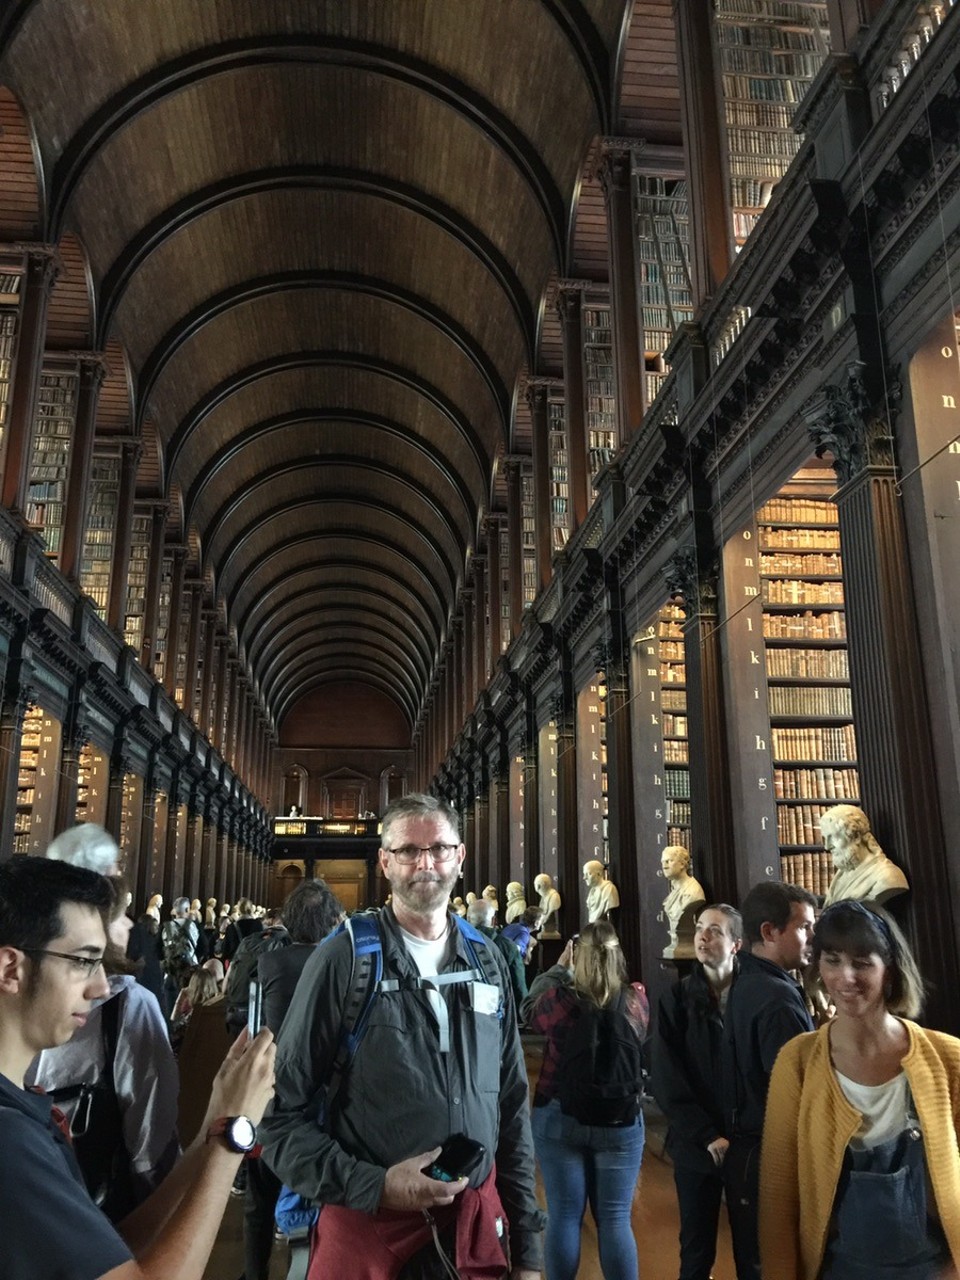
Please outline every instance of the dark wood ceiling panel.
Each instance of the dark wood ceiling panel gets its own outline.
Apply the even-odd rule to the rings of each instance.
[[[381,198],[412,206],[471,241],[503,270],[518,268],[520,289],[531,303],[542,282],[545,222],[529,184],[486,137],[445,104],[431,100],[411,86],[392,83],[369,72],[325,66],[270,66],[218,75],[190,87],[138,117],[103,145],[86,169],[71,202],[71,219],[92,229],[89,250],[96,279],[107,277],[146,238],[140,228],[151,227],[154,240],[165,223],[189,217],[191,209],[230,198],[230,191],[275,180],[340,189],[382,190]],[[116,215],[93,222],[89,209],[109,191],[116,191]],[[125,188],[130,167],[144,168],[144,157],[150,162],[134,192]],[[251,96],[260,107],[253,121],[244,113]],[[315,259],[316,242],[308,246]]]
[[[59,244],[59,263],[56,278],[48,306],[46,348],[51,351],[89,351],[93,349],[94,316],[87,261],[83,246],[75,235],[67,234]]]
[[[622,58],[618,121],[615,132],[621,136],[638,137],[654,143],[677,144],[681,143],[680,94],[672,0],[636,0]]]
[[[318,353],[316,363],[270,373],[242,386],[203,418],[202,428],[188,433],[171,464],[171,474],[185,480],[191,517],[205,523],[220,504],[235,492],[236,466],[254,475],[260,454],[252,455],[244,451],[268,447],[281,457],[301,455],[308,437],[319,450],[336,453],[351,449],[354,424],[382,423],[384,435],[404,444],[404,455],[410,459],[421,457],[447,477],[456,491],[451,497],[453,515],[466,496],[477,510],[483,503],[488,465],[471,423],[465,416],[443,411],[437,399],[427,399],[430,388],[404,371],[370,363],[365,367],[338,362],[338,352]]]
[[[29,241],[40,239],[42,218],[38,179],[28,124],[16,99],[9,89],[0,86],[0,174],[4,175],[0,189],[0,240],[6,242],[22,240]]]
[[[217,606],[274,717],[315,682],[356,678],[385,690],[413,723],[423,704],[484,509],[505,499],[495,459],[529,447],[529,411],[513,397],[524,373],[560,373],[560,336],[548,285],[560,273],[605,279],[604,213],[587,155],[594,140],[631,122],[651,141],[668,141],[678,104],[667,0],[640,0],[622,60],[617,53],[630,0],[257,0],[35,0],[24,9],[0,61],[0,79],[21,102],[43,158],[52,236],[61,240],[66,270],[51,308],[51,345],[73,350],[110,343],[97,427],[103,440],[143,429],[138,495],[164,501],[169,526],[215,589]],[[96,305],[87,298],[82,245],[91,263]],[[573,200],[584,172],[571,244],[566,244]],[[26,164],[22,128],[16,163]]]

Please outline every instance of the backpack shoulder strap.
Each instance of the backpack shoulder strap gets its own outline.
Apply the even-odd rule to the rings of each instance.
[[[364,1035],[367,1021],[383,972],[383,946],[378,911],[372,910],[353,915],[346,920],[336,932],[344,932],[350,937],[352,950],[352,966],[350,987],[341,1017],[337,1052],[326,1090],[326,1097],[328,1114],[342,1085],[345,1074],[355,1056]]]

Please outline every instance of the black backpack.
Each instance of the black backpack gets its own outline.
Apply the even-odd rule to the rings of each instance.
[[[589,999],[576,998],[557,1070],[558,1096],[562,1113],[585,1125],[609,1127],[634,1124],[639,1113],[639,1097],[642,1085],[641,1046],[637,1032],[626,1014],[628,988],[622,988],[617,999],[602,1008]]]
[[[251,980],[257,978],[258,958],[265,953],[291,945],[292,939],[286,929],[279,927],[257,931],[246,936],[242,939],[229,966],[226,984],[226,995],[228,1014],[245,1019],[249,1001],[249,985]]]
[[[127,1150],[123,1129],[123,1117],[114,1082],[114,1066],[119,1036],[119,1026],[126,994],[122,991],[104,1002],[101,1007],[101,1029],[104,1057],[103,1068],[96,1082],[62,1086],[48,1091],[47,1096],[56,1104],[77,1102],[70,1123],[72,1146],[91,1198],[114,1223],[120,1221],[135,1208],[143,1196],[137,1194],[132,1163]]]

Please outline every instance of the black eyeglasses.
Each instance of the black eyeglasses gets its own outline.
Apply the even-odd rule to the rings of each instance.
[[[429,846],[421,846],[410,844],[391,849],[386,851],[393,854],[401,865],[414,865],[425,852],[433,862],[442,864],[451,861],[459,848],[459,844],[436,843]]]
[[[92,978],[103,963],[103,956],[90,957],[37,948],[18,948],[26,954],[33,956],[42,956],[60,958],[68,961],[73,965],[76,972],[82,973],[86,980]]]

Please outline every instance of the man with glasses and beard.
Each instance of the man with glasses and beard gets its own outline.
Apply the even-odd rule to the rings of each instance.
[[[416,1280],[445,1276],[451,1263],[463,1275],[500,1273],[514,1280],[533,1280],[540,1275],[540,1214],[535,1198],[527,1080],[505,962],[484,937],[449,910],[449,898],[466,856],[456,812],[442,800],[414,793],[394,802],[383,815],[379,862],[392,891],[391,902],[376,915],[383,969],[372,996],[358,994],[352,932],[344,929],[319,947],[306,965],[279,1038],[276,1107],[264,1127],[264,1158],[290,1187],[321,1207],[307,1276],[350,1275],[352,1280],[388,1276]],[[483,1146],[483,1155],[467,1177],[438,1178],[434,1163],[447,1139],[461,1134]],[[341,1054],[345,1010],[361,1005],[363,1033],[355,1050]]]

